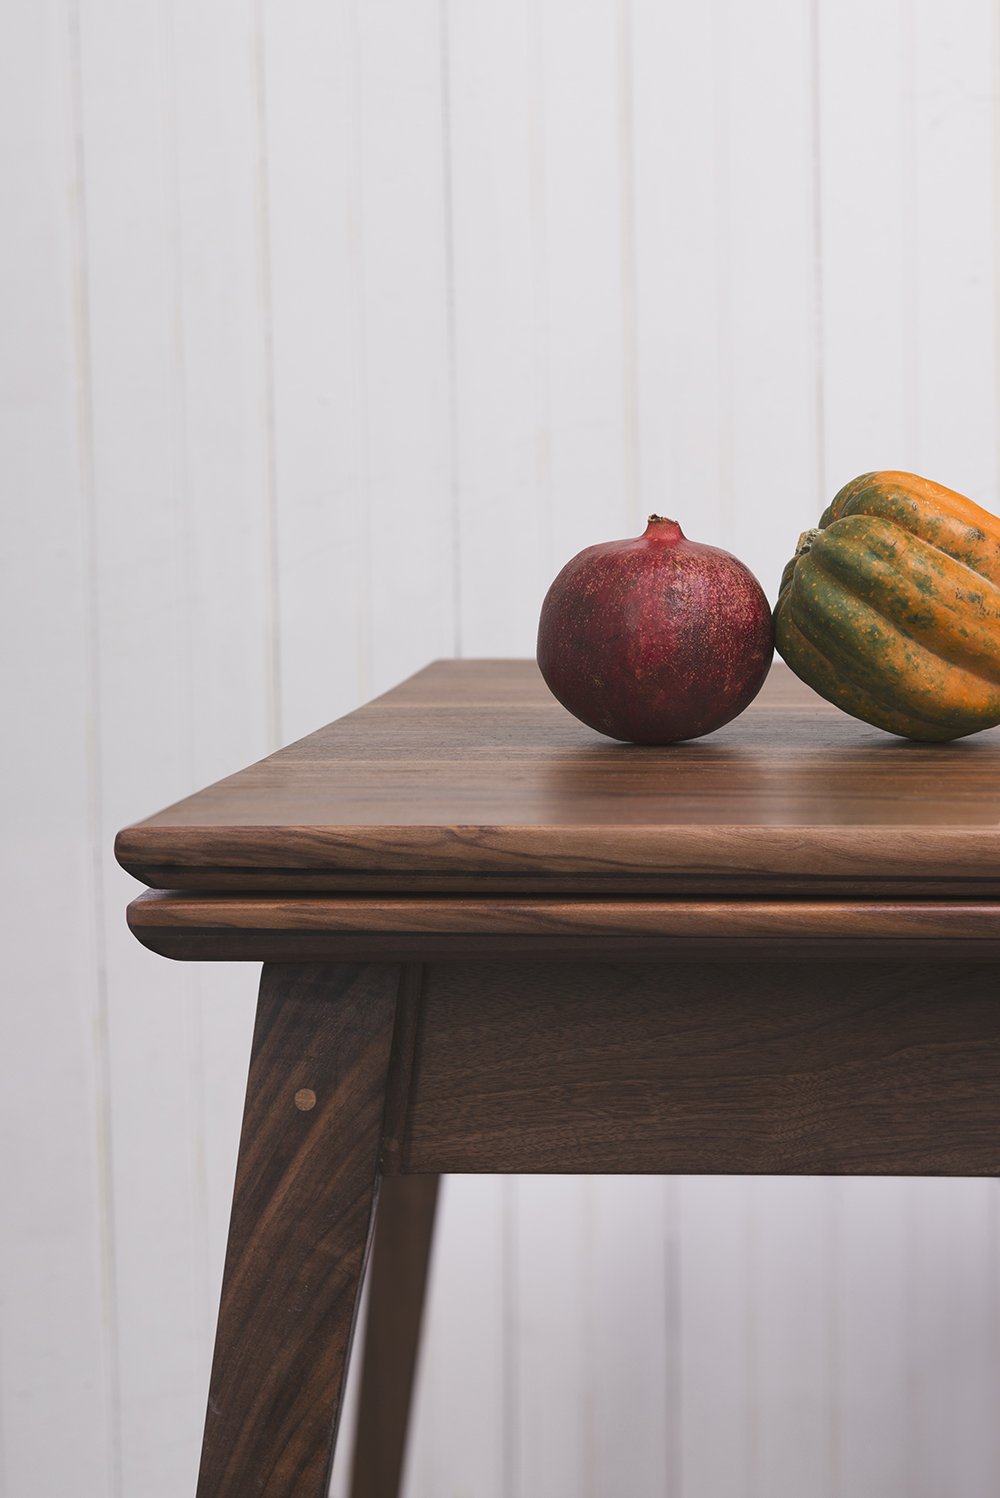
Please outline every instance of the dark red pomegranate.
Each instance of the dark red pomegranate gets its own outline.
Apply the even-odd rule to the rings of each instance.
[[[545,597],[540,618],[536,659],[554,697],[585,724],[612,737],[641,744],[664,744],[707,735],[741,713],[761,689],[773,655],[773,630],[770,607],[761,586],[746,566],[724,550],[688,541],[675,521],[653,515],[641,537],[592,546],[577,554],[559,573]]]

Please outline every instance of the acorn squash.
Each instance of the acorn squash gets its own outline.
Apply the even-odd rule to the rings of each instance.
[[[877,472],[860,476],[840,490],[814,530],[805,531],[783,575],[775,614],[776,648],[795,673],[824,697],[852,715],[889,732],[919,740],[948,741],[1000,723],[1000,519],[958,493],[907,472]]]

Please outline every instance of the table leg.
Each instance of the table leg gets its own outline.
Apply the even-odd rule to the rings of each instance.
[[[381,1186],[371,1269],[371,1283],[351,1488],[352,1498],[397,1498],[402,1471],[439,1182],[437,1175],[387,1176]]]
[[[198,1498],[326,1498],[345,1375],[378,1189],[378,1164],[400,970],[394,966],[265,966],[261,981],[198,1486]]]

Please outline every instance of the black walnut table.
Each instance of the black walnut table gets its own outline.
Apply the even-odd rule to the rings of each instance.
[[[399,1484],[438,1178],[444,1172],[598,1172],[994,1175],[1000,1172],[1000,729],[946,747],[904,743],[841,715],[776,665],[761,696],[739,720],[707,739],[661,750],[618,745],[577,724],[548,694],[530,662],[439,662],[355,713],[118,835],[118,859],[151,888],[128,907],[129,926],[144,945],[174,959],[263,961],[198,1490],[199,1498],[321,1498],[326,1493],[359,1294],[378,1211],[352,1490],[356,1498],[392,1498]]]

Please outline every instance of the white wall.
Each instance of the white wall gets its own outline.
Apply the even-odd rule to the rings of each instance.
[[[772,595],[782,562],[837,486],[866,468],[907,466],[997,505],[998,15],[983,0],[39,0],[0,7],[0,385],[2,697],[8,708],[1,904],[8,923],[0,1050],[0,1498],[174,1498],[193,1490],[256,981],[251,969],[166,964],[128,938],[122,911],[135,888],[110,857],[117,828],[338,715],[437,655],[531,654],[539,599],[558,566],[583,544],[636,530],[653,507],[749,561]],[[407,1498],[983,1498],[1000,1490],[1000,1190],[982,1181],[527,1179],[450,1181],[445,1195]]]

